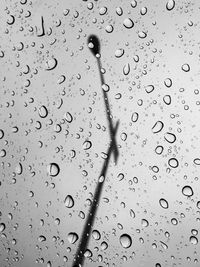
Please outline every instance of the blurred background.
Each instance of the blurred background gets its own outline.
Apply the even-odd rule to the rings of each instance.
[[[110,141],[110,137],[97,62],[88,47],[87,41],[90,34],[98,35],[101,45],[101,59],[105,82],[114,122],[121,120],[116,138],[119,149],[119,158],[116,166],[111,156],[102,194],[85,257],[84,267],[161,267],[178,266],[187,267],[200,266],[200,244],[198,243],[200,222],[200,97],[199,93],[200,77],[200,21],[199,16],[200,4],[198,0],[177,1],[171,0],[143,0],[139,1],[117,0],[72,0],[32,0],[1,0],[0,8],[0,151],[0,267],[29,267],[40,266],[51,267],[72,266],[95,189]]]

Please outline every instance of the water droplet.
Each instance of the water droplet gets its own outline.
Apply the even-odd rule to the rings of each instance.
[[[150,93],[154,91],[154,89],[155,89],[153,85],[148,85],[145,87],[145,91],[148,93]]]
[[[172,80],[170,78],[166,78],[164,81],[165,86],[169,88],[172,86]]]
[[[134,0],[131,2],[131,7],[135,8],[137,6],[137,2],[138,1]]]
[[[174,225],[178,225],[178,222],[176,218],[172,218],[171,221],[172,224]]]
[[[187,185],[188,186],[184,186],[182,189],[182,194],[186,196],[190,197],[194,194],[193,191],[192,187]]]
[[[179,163],[177,159],[175,158],[170,158],[168,161],[169,166],[173,168],[177,168],[179,165]]]
[[[146,38],[147,34],[146,32],[142,31],[141,30],[138,34],[138,37],[142,39]]]
[[[166,200],[163,198],[162,197],[159,201],[160,206],[165,209],[168,209],[169,206],[167,200]]]
[[[142,15],[145,15],[147,12],[147,7],[142,7],[140,11],[141,16]]]
[[[42,242],[46,241],[46,237],[42,235],[41,234],[38,238],[39,243],[40,242]]]
[[[121,137],[122,142],[123,141],[126,141],[127,139],[127,134],[123,132],[120,137]]]
[[[124,179],[124,174],[123,173],[119,173],[117,177],[119,181],[120,181]]]
[[[74,200],[72,196],[71,195],[67,195],[64,201],[65,206],[68,208],[72,208],[74,205]]]
[[[18,163],[18,164],[15,169],[15,172],[19,175],[21,175],[23,171],[23,168],[21,163]]]
[[[124,49],[120,48],[121,49],[117,49],[115,52],[115,57],[119,58],[124,55]]]
[[[99,240],[101,237],[101,235],[99,231],[95,230],[93,230],[92,233],[92,235],[95,240]]]
[[[135,218],[135,213],[131,208],[130,210],[130,216],[133,218]]]
[[[166,3],[166,8],[169,12],[170,11],[175,7],[175,1],[173,0],[168,0],[167,5]]]
[[[99,11],[100,16],[101,15],[105,15],[107,11],[107,7],[103,6],[105,7],[101,7]]]
[[[165,95],[163,98],[163,100],[166,105],[170,105],[171,103],[171,96],[169,95]]]
[[[189,64],[186,63],[182,65],[182,70],[185,72],[189,72],[190,71],[190,67]]]
[[[152,128],[152,131],[155,135],[155,133],[159,133],[163,128],[164,127],[164,123],[161,121],[157,121]]]
[[[131,121],[133,122],[137,122],[138,118],[139,118],[139,114],[136,112],[134,112],[131,117]]]
[[[92,254],[91,250],[87,249],[86,249],[84,253],[84,257],[88,258],[92,257],[93,254]]]
[[[123,73],[124,75],[128,75],[130,71],[130,65],[128,62],[123,68]]]
[[[71,123],[73,120],[73,118],[71,114],[72,113],[66,112],[64,116],[65,120],[69,123]]]
[[[92,142],[88,140],[86,140],[83,144],[83,149],[86,150],[90,149],[92,146]]]
[[[0,130],[0,138],[1,140],[4,136],[4,132],[1,128]]]
[[[200,158],[196,158],[193,160],[194,164],[199,165],[200,165]]]
[[[131,237],[127,234],[122,234],[120,237],[120,244],[121,244],[123,248],[128,248],[132,245],[132,241]]]
[[[107,25],[105,29],[107,33],[112,33],[114,29],[112,25]]]
[[[46,68],[44,68],[48,71],[53,70],[55,67],[56,69],[56,67],[58,63],[56,58],[52,57],[52,58],[47,60],[46,63]]]
[[[155,152],[159,155],[161,155],[164,149],[163,146],[158,146],[155,148]]]
[[[175,134],[173,134],[169,132],[165,133],[165,136],[164,137],[166,141],[170,143],[174,143],[176,141],[176,137]]]
[[[44,105],[40,107],[38,113],[39,111],[39,115],[42,119],[43,118],[47,117],[48,113],[48,110],[47,109]]]
[[[0,233],[4,231],[6,227],[4,223],[0,223]]]
[[[126,18],[123,23],[124,26],[128,29],[132,28],[134,26],[134,22],[129,18]]]
[[[47,172],[48,172],[50,176],[55,177],[59,174],[60,170],[60,168],[58,164],[56,163],[50,163],[47,167]]]
[[[106,250],[108,247],[107,241],[106,243],[105,241],[101,243],[101,250]]]
[[[99,184],[100,183],[104,182],[105,178],[105,176],[101,175],[98,180]]]
[[[121,7],[117,7],[116,10],[116,14],[120,16],[123,14],[123,9]]]
[[[78,237],[77,233],[73,232],[70,232],[68,235],[68,239],[69,243],[73,244],[77,241],[79,237]]]
[[[52,265],[50,261],[47,262],[47,267],[52,267]]]
[[[193,236],[191,236],[190,239],[190,243],[194,245],[197,245],[198,244],[198,240],[197,237]]]
[[[142,219],[141,223],[142,225],[142,227],[148,227],[149,226],[149,222],[145,219]]]

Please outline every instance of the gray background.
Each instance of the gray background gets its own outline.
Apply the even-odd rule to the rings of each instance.
[[[5,135],[0,140],[1,171],[0,182],[0,230],[5,224],[5,229],[0,232],[0,266],[18,266],[22,267],[43,266],[71,266],[78,244],[78,239],[73,245],[69,241],[69,232],[76,232],[80,238],[85,221],[79,217],[80,210],[87,215],[89,199],[91,200],[109,142],[109,134],[97,65],[94,57],[88,49],[87,39],[90,34],[95,34],[100,38],[102,64],[106,71],[104,78],[110,89],[108,93],[114,121],[121,120],[117,136],[120,155],[116,167],[112,157],[109,167],[100,204],[94,226],[101,234],[101,240],[90,239],[89,248],[93,255],[90,259],[86,258],[84,266],[153,267],[159,262],[161,267],[176,266],[199,266],[199,244],[192,241],[195,234],[197,243],[200,233],[191,230],[199,231],[200,215],[197,203],[200,199],[199,182],[200,166],[193,161],[200,158],[199,95],[200,73],[199,54],[200,38],[200,1],[176,1],[173,9],[167,11],[166,0],[131,1],[123,0],[108,1],[52,0],[33,1],[27,0],[9,1],[1,0],[0,5],[0,87],[0,127]],[[132,238],[131,248],[123,248],[120,242],[120,236],[126,233]],[[48,172],[56,169],[48,167],[50,163],[57,163],[61,171],[54,177]],[[72,195],[75,205],[70,208],[66,207],[64,201],[67,195]],[[193,195],[189,198],[182,193],[182,188],[187,185],[193,189]],[[165,127],[156,134],[152,128],[157,121],[162,121]],[[128,30],[123,23],[128,17],[134,22],[134,26]],[[166,210],[159,205],[160,198],[167,199],[169,206]],[[179,164],[177,168],[171,167],[168,161],[172,158],[176,158]],[[115,56],[117,49],[124,49],[124,54],[119,59]],[[124,76],[123,69],[126,64],[130,64],[130,72]],[[167,105],[162,99],[168,94],[171,98],[171,104]],[[175,143],[169,143],[169,133],[173,133],[176,137]],[[84,143],[88,139],[92,144],[91,149],[85,150]],[[161,156],[155,152],[156,146],[164,146]],[[133,112],[137,112],[139,116],[136,122],[131,120]],[[116,12],[116,7],[121,7],[124,12],[120,17]],[[154,91],[147,94],[148,85],[154,85]],[[67,111],[74,117],[70,123],[66,115]],[[182,70],[185,63],[191,67],[189,71]],[[106,250],[102,250],[102,241],[109,245]],[[40,36],[42,32],[42,16],[44,20],[44,35]],[[167,78],[171,79],[172,85],[167,87]],[[135,218],[130,216],[131,208],[135,213]],[[119,173],[124,173],[124,179],[120,180]],[[40,235],[46,237],[45,241],[41,242]],[[172,224],[174,217],[177,221],[177,225]],[[107,7],[107,12],[103,14],[103,7]],[[143,14],[144,7],[148,8],[147,13]],[[111,24],[113,31],[107,32]],[[148,226],[144,223],[143,219],[148,220]],[[58,64],[54,69],[55,58]],[[103,262],[98,261],[100,254]],[[62,83],[62,76],[66,78]]]

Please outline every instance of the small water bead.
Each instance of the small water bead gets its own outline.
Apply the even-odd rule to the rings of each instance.
[[[130,18],[126,18],[123,23],[123,24],[127,29],[131,29],[134,25],[134,23]]]
[[[107,33],[112,33],[114,29],[115,28],[111,25],[107,25],[105,29]]]
[[[155,133],[159,133],[163,128],[164,127],[164,123],[161,121],[157,121],[152,128],[152,131],[155,135]]]
[[[19,175],[21,175],[23,171],[23,168],[21,163],[18,163],[16,167],[15,168],[15,172]]]
[[[128,63],[124,65],[123,69],[123,73],[124,75],[128,75],[130,72],[130,64]]]
[[[39,243],[40,242],[42,242],[46,241],[46,237],[42,235],[41,234],[38,238]]]
[[[131,218],[135,218],[135,213],[131,208],[130,210],[130,214]]]
[[[100,16],[101,15],[105,15],[107,11],[107,7],[103,6],[105,7],[101,7],[99,11]]]
[[[121,137],[122,142],[123,141],[126,141],[127,139],[127,134],[123,132],[120,137]]]
[[[4,223],[0,223],[0,233],[4,231],[6,229],[6,225]]]
[[[196,158],[193,160],[194,164],[199,165],[200,165],[200,158]]]
[[[175,1],[173,0],[168,0],[167,4],[166,5],[166,9],[169,11],[173,10],[175,6]]]
[[[106,250],[108,247],[107,241],[106,243],[105,241],[101,243],[101,250]]]
[[[103,84],[102,87],[103,91],[108,92],[109,92],[110,88],[111,87],[107,84]]]
[[[101,175],[98,180],[99,183],[103,183],[105,179],[105,176]]]
[[[52,267],[52,265],[50,261],[47,262],[47,267]]]
[[[141,16],[142,15],[145,15],[147,12],[147,7],[142,7],[140,11]]]
[[[169,205],[167,201],[168,200],[166,200],[163,198],[162,197],[159,201],[160,206],[165,209],[168,209]]]
[[[116,10],[116,14],[120,16],[123,14],[123,9],[121,7],[117,7]]]
[[[4,136],[4,132],[1,128],[0,130],[0,138],[1,140]]]
[[[51,177],[56,177],[60,172],[60,168],[58,164],[56,163],[50,163],[47,167],[47,171]]]
[[[186,63],[181,66],[183,67],[181,67],[184,72],[189,72],[190,71],[190,67],[189,64]]]
[[[191,244],[196,245],[198,244],[198,240],[196,236],[191,236],[189,240]]]
[[[142,39],[146,38],[147,37],[147,33],[143,31],[141,31],[138,33],[138,37]]]
[[[72,208],[74,205],[74,200],[72,196],[71,195],[67,195],[65,198],[64,203],[67,208]]]
[[[165,133],[165,136],[164,137],[166,141],[170,143],[174,143],[176,140],[176,135],[169,132]]]
[[[66,112],[64,116],[65,120],[69,123],[71,123],[73,120],[73,118],[71,114],[72,113]]]
[[[179,163],[177,159],[175,158],[170,158],[168,161],[169,166],[172,168],[177,168],[179,165]]]
[[[93,230],[92,233],[93,238],[96,240],[100,240],[101,236],[100,232],[97,230]]]
[[[89,150],[92,146],[92,142],[88,140],[86,140],[83,144],[83,149],[85,150]]]
[[[152,85],[148,85],[145,87],[145,91],[148,93],[152,93],[154,91],[155,87]]]
[[[166,95],[163,97],[163,101],[166,105],[170,105],[171,103],[171,96],[170,95]]]
[[[182,189],[182,193],[184,196],[191,197],[194,193],[192,187],[188,185],[184,186]]]
[[[124,179],[124,174],[123,173],[119,173],[117,177],[118,180],[120,181]]]
[[[134,0],[131,2],[131,7],[135,8],[137,6],[137,2],[138,1]]]
[[[199,210],[200,208],[200,201],[197,201],[196,205]]]
[[[172,86],[172,80],[170,78],[166,78],[164,81],[164,85],[169,88]]]
[[[139,114],[137,112],[133,112],[135,113],[132,113],[131,120],[133,122],[137,122],[138,118],[139,118]]]
[[[57,59],[53,57],[52,58],[47,60],[46,63],[46,67],[44,68],[48,71],[53,70],[55,67],[56,69],[56,67],[58,63]]]
[[[115,99],[116,99],[118,100],[122,98],[122,94],[120,93],[118,93],[115,95]]]
[[[48,113],[48,110],[47,109],[44,105],[40,107],[38,111],[39,112],[39,116],[42,118],[43,118],[47,117]]]
[[[145,219],[142,219],[141,223],[142,225],[142,227],[148,227],[149,226],[149,222]]]
[[[194,229],[191,230],[192,235],[196,236],[198,234],[198,230]]]
[[[67,240],[68,238],[69,243],[74,244],[78,239],[79,238],[77,233],[73,232],[70,232],[68,235]]]
[[[84,253],[84,257],[87,258],[89,258],[93,256],[92,252],[90,251],[92,250],[86,249]]]
[[[132,240],[130,236],[131,235],[126,234],[122,234],[120,237],[120,244],[121,244],[123,248],[129,248],[132,244]]]
[[[171,221],[171,222],[173,225],[177,225],[178,223],[177,219],[176,218],[172,218]]]
[[[115,57],[119,58],[124,55],[124,49],[120,48],[116,50],[115,53]]]
[[[156,154],[161,155],[164,149],[163,146],[157,146],[155,149]]]

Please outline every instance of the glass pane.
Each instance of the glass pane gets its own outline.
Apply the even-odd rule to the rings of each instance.
[[[1,81],[0,100],[1,121],[0,128],[0,266],[27,267],[37,266],[56,267],[61,266],[78,267],[138,267],[199,266],[199,253],[200,195],[199,184],[200,162],[199,90],[200,78],[199,49],[200,39],[199,28],[200,22],[199,17],[200,1],[150,0],[133,1],[121,0],[45,0],[41,1],[19,0],[15,1],[1,0],[0,23],[0,77]]]

